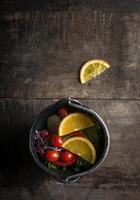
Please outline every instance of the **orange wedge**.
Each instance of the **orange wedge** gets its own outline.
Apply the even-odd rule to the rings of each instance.
[[[98,75],[99,75],[103,72],[108,68],[111,66],[105,61],[103,60],[99,60],[95,59],[93,60],[87,61],[82,67],[80,73],[80,80],[82,84],[86,83],[86,82],[95,77]]]
[[[77,113],[72,113],[65,117],[61,122],[59,126],[59,136],[63,136],[75,131],[76,131],[90,127],[94,126],[95,125],[91,118],[86,115],[85,114],[76,112]]]
[[[74,137],[70,138],[63,143],[62,146],[64,148],[79,156],[85,160],[93,164],[95,163],[96,159],[96,151],[94,146],[87,138],[79,137]]]

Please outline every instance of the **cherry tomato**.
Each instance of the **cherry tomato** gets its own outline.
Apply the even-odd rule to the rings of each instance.
[[[49,134],[47,130],[43,129],[45,130],[40,131],[40,135],[42,138],[46,138],[48,135]]]
[[[61,147],[63,143],[63,141],[61,137],[56,135],[53,135],[51,139],[51,142],[54,147]]]
[[[69,151],[65,151],[61,153],[61,159],[63,162],[67,162],[71,161],[74,157],[74,154]]]
[[[70,136],[78,136],[83,137],[83,134],[81,132],[77,131],[78,132],[74,132],[70,133]]]
[[[52,150],[48,150],[45,155],[45,159],[49,161],[49,162],[53,162],[59,160],[60,156],[60,153],[58,151]]]
[[[60,160],[54,161],[53,163],[58,166],[63,167],[71,166],[72,165],[76,162],[78,157],[74,155],[74,157],[71,161],[65,162],[64,162]]]
[[[62,119],[68,115],[69,113],[67,109],[63,107],[64,108],[61,108],[58,110],[58,114],[61,119]]]

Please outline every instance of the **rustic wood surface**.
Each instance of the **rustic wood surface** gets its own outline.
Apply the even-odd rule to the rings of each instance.
[[[0,110],[2,117],[0,149],[1,165],[2,173],[0,177],[1,181],[1,190],[0,194],[2,199],[8,198],[9,199],[46,199],[46,198],[51,199],[71,199],[139,199],[140,191],[140,176],[139,172],[140,166],[140,155],[139,157],[140,147],[139,143],[140,139],[140,133],[139,135],[140,126],[139,121],[140,115],[140,101],[120,100],[86,100],[81,102],[93,109],[101,115],[108,125],[110,131],[111,143],[110,151],[108,156],[102,167],[93,174],[83,177],[76,183],[66,186],[61,184],[57,184],[50,176],[48,176],[37,167],[30,155],[28,147],[28,131],[33,119],[40,110],[55,102],[57,100],[17,100],[5,99],[0,101]]]
[[[0,43],[1,49],[1,67],[0,80],[1,78],[0,93],[0,97],[31,98],[61,98],[69,96],[76,98],[107,99],[128,99],[126,98],[136,99],[140,99],[140,89],[139,91],[140,80],[139,76],[140,72],[140,59],[139,55],[140,39],[140,14],[131,10],[131,4],[129,10],[123,10],[107,8],[101,9],[95,9],[94,4],[90,6],[87,3],[87,6],[80,5],[55,12],[53,11],[40,11],[38,10],[9,13],[5,12],[0,18],[1,34],[1,39]],[[82,64],[86,61],[93,58],[99,58],[104,59],[111,64],[111,68],[101,76],[83,86],[79,83],[79,71]]]
[[[2,0],[0,3],[0,159],[0,200],[57,200],[61,199],[68,200],[74,199],[81,200],[140,200],[140,136],[139,132],[140,128],[140,50],[140,0],[120,0],[116,1],[110,0],[48,0],[44,1]],[[110,131],[111,145],[109,153],[107,158],[101,167],[94,173],[80,179],[78,182],[68,185],[59,184],[49,176],[42,172],[34,162],[29,152],[28,144],[29,130],[36,114],[44,108],[62,98],[71,96],[78,99],[83,103],[100,114],[105,121]],[[111,64],[111,68],[95,79],[82,86],[79,81],[79,71],[82,64],[86,61],[93,58],[99,58],[104,59]]]

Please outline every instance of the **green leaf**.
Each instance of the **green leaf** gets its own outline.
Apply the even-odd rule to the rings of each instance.
[[[78,158],[77,161],[76,166],[79,168],[88,168],[92,166],[91,163],[90,163],[87,161],[81,158]]]
[[[84,136],[90,140],[93,144],[97,144],[100,140],[102,136],[100,133],[101,129],[97,124],[95,127],[92,127],[84,129],[81,131],[84,135]]]
[[[53,169],[59,169],[59,167],[58,167],[52,163],[45,161],[45,166],[46,164],[48,168]]]

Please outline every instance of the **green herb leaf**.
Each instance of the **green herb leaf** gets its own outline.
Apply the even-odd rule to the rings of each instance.
[[[92,166],[91,163],[90,163],[87,161],[81,158],[78,158],[77,161],[76,166],[79,168],[88,168]]]
[[[52,163],[45,161],[45,164],[48,168],[53,169],[59,169],[59,167],[58,167]]]

